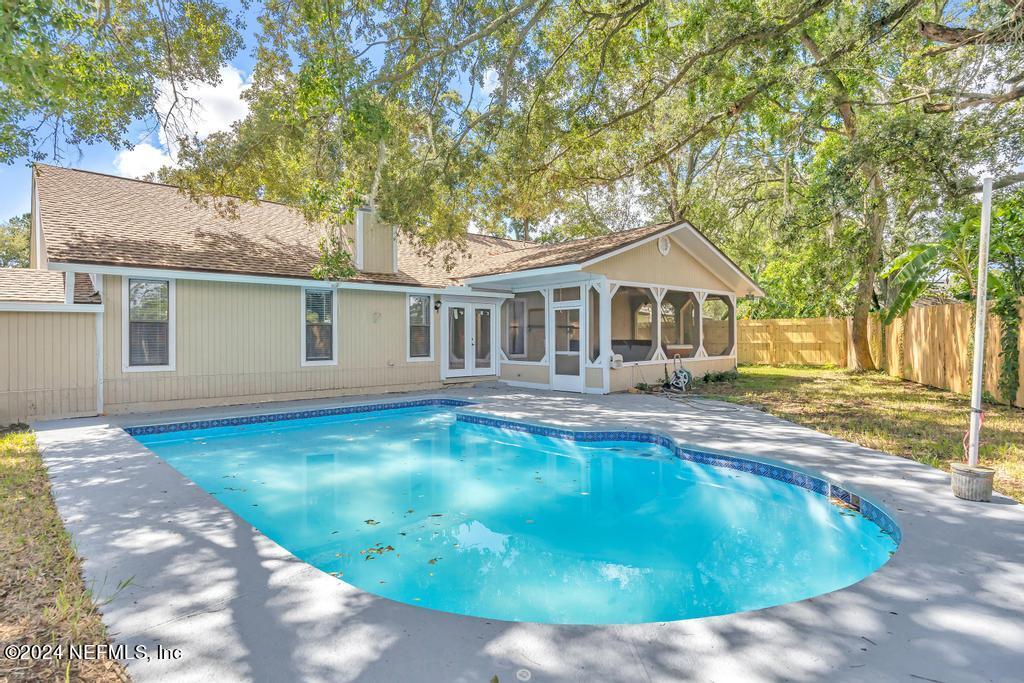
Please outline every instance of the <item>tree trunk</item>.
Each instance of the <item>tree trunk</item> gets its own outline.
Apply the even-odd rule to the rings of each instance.
[[[868,204],[865,210],[865,224],[868,234],[868,244],[861,261],[852,322],[851,340],[854,350],[854,370],[861,371],[877,369],[871,355],[869,329],[869,318],[876,277],[879,267],[884,236],[885,217],[884,212],[884,193],[877,171],[872,164],[864,163],[861,168],[868,181]]]

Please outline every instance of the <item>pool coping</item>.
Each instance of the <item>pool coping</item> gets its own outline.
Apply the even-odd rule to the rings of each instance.
[[[573,397],[537,390],[485,387],[413,394],[418,398],[456,398],[477,403],[459,410],[579,429],[583,423],[621,424],[639,432],[652,425],[676,438],[698,441],[703,449],[729,453],[723,444],[743,443],[743,454],[761,460],[776,451],[788,467],[810,469],[896,509],[903,537],[899,552],[880,569],[856,584],[815,598],[756,611],[664,623],[584,627],[505,622],[442,613],[373,596],[302,563],[176,471],[124,431],[124,427],[275,410],[266,404],[36,423],[35,428],[58,508],[82,558],[85,580],[100,598],[101,612],[115,643],[175,645],[184,649],[184,661],[130,661],[128,670],[136,682],[174,680],[446,680],[460,683],[491,679],[518,680],[519,671],[543,681],[730,680],[871,680],[1014,681],[1019,673],[1019,652],[1024,650],[1024,595],[1011,587],[1024,585],[1024,508],[999,495],[990,505],[962,501],[949,495],[948,475],[923,464],[866,449],[748,408],[722,404],[715,415],[657,397],[622,395]],[[282,403],[282,408],[351,406],[351,397]],[[125,578],[130,585],[114,592],[109,586]]]
[[[473,408],[477,410],[455,410],[456,420],[466,423],[576,442],[624,441],[655,444],[670,450],[675,457],[688,462],[737,471],[785,483],[840,502],[874,524],[883,533],[891,537],[898,548],[902,539],[902,533],[894,515],[884,507],[847,487],[836,483],[815,472],[789,467],[766,458],[759,459],[737,451],[723,451],[703,448],[657,431],[644,429],[612,430],[597,428],[571,429],[546,423],[502,418],[487,412],[487,405],[466,399],[443,397],[351,403],[334,407],[173,422],[126,426],[123,430],[130,436],[146,436],[225,427],[272,423],[314,418],[362,414],[390,410],[425,407]]]

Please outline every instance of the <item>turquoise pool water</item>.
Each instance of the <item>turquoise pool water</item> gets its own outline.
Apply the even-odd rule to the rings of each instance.
[[[851,585],[883,565],[896,548],[895,540],[866,518],[806,489],[748,473],[681,460],[662,445],[621,442],[583,443],[460,422],[451,408],[423,407],[136,436],[139,441],[295,556],[368,592],[413,605],[493,619],[577,624],[630,623],[685,619],[761,608],[806,598]]]

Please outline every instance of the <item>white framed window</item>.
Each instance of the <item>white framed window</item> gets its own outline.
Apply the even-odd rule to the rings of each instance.
[[[337,365],[336,292],[331,288],[309,288],[301,288],[301,303],[302,317],[301,326],[302,366]]]
[[[176,292],[175,281],[168,279],[122,277],[122,370],[126,372],[175,371],[176,358],[175,333]]]
[[[432,322],[433,316],[432,303],[432,296],[428,295],[411,294],[407,296],[406,336],[407,344],[407,362],[433,361],[433,341]]]

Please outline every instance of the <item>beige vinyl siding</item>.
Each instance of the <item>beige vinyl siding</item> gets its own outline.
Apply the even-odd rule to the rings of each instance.
[[[655,239],[586,268],[585,271],[605,275],[610,279],[630,282],[653,283],[659,286],[701,289],[728,292],[733,290],[674,240],[671,241],[671,249],[667,255],[661,255]]]
[[[547,363],[527,364],[522,364],[518,363],[514,364],[501,363],[500,376],[501,380],[524,382],[540,384],[549,384],[549,367]]]
[[[641,382],[655,384],[663,382],[666,370],[670,376],[674,369],[672,360],[662,364],[627,365],[623,368],[610,370],[610,391],[614,392],[626,390]],[[696,379],[709,372],[717,372],[735,369],[737,361],[733,358],[713,358],[711,359],[685,359],[681,361],[682,366],[689,370]]]
[[[31,420],[96,414],[95,313],[19,312],[0,312],[0,426]]]
[[[360,393],[374,393],[440,387],[438,361],[406,362],[406,297],[405,293],[349,290],[337,291],[337,364],[301,367],[302,303],[299,287],[188,280],[176,281],[176,367],[175,371],[122,372],[122,290],[119,276],[105,277],[105,400],[108,413]],[[437,318],[434,313],[433,326],[435,349],[439,345]]]
[[[364,250],[363,263],[363,269],[368,272],[374,272],[389,273],[396,272],[394,261],[394,230],[392,226],[378,223],[375,214],[365,213],[364,226],[363,246]]]

